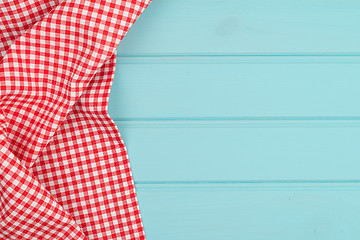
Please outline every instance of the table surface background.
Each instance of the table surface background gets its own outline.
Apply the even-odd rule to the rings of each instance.
[[[117,124],[128,150],[147,240],[221,240],[225,239],[258,240],[301,240],[308,239],[335,240],[360,239],[360,62],[360,0],[351,0],[153,0],[119,45],[116,74],[110,96],[109,113]]]

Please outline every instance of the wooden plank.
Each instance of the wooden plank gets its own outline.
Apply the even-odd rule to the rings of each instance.
[[[360,229],[357,222],[360,217],[360,192],[359,184],[352,185],[346,184],[327,185],[321,184],[311,184],[307,186],[301,184],[229,184],[225,186],[214,186],[200,185],[196,186],[182,185],[164,185],[160,186],[137,185],[137,192],[146,235],[148,240],[216,240],[220,239],[273,240],[301,240],[306,239],[329,240],[352,240],[360,238]]]
[[[110,95],[109,112],[114,119],[165,118],[208,118],[215,117],[219,118],[238,117],[325,117],[360,116],[360,109],[357,105],[360,101],[360,58],[317,57],[313,58],[285,57],[262,57],[258,58],[240,57],[226,60],[211,58],[198,58],[174,59],[163,62],[142,62],[138,60],[118,62],[115,79]]]
[[[299,121],[277,120],[262,120],[254,121],[238,120],[226,121],[168,121],[162,122],[154,121],[124,122],[120,121],[116,122],[128,150],[135,181],[215,181],[260,180],[353,180],[360,179],[360,150],[359,146],[360,138],[360,121],[356,120],[352,121],[307,120]]]
[[[117,68],[109,105],[110,115],[115,119],[128,151],[147,240],[215,240],[224,239],[259,240],[300,240],[307,239],[330,240],[352,240],[360,238],[360,230],[357,223],[360,216],[360,150],[358,146],[360,139],[360,67],[360,14],[360,2],[356,0],[287,0],[223,0],[167,0],[152,2],[128,33],[118,48]]]
[[[124,54],[204,54],[210,53],[217,54],[326,54],[351,54],[355,52],[360,53],[360,13],[360,1],[354,0],[304,0],[300,1],[294,0],[228,0],[224,1],[220,0],[167,0],[165,1],[153,1],[148,8],[137,21],[119,46],[119,53]]]

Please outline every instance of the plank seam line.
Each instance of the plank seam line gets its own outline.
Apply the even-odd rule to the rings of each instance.
[[[121,63],[135,63],[139,64],[143,63],[147,64],[156,63],[360,63],[360,55],[356,54],[308,54],[299,55],[293,54],[147,54],[137,54],[132,55],[117,55],[117,61]]]
[[[135,184],[142,185],[153,185],[176,184],[360,184],[360,179],[349,180],[343,179],[344,180],[340,179],[341,180],[244,180],[222,181],[217,180],[207,181],[135,181]]]

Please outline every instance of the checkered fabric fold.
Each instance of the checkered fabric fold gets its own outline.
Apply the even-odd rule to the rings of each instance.
[[[126,148],[117,127],[107,112],[108,100],[115,70],[116,58],[116,48],[133,24],[152,0],[0,0],[0,170],[0,239],[140,239],[145,239],[138,203]]]

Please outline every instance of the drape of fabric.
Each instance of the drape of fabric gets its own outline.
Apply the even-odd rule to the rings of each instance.
[[[150,3],[150,0],[0,0],[0,97],[0,239],[145,239],[138,203],[126,148],[116,125],[108,114],[107,105],[115,70],[116,58],[116,48],[133,24]]]

